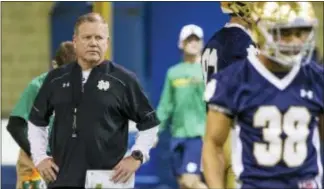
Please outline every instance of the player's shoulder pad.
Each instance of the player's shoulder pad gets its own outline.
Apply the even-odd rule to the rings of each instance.
[[[312,61],[308,64],[309,66],[312,70],[313,71],[317,73],[318,74],[322,74],[324,71],[324,65],[318,63],[314,61]]]
[[[232,85],[237,84],[245,77],[244,74],[245,74],[247,69],[248,69],[248,59],[246,58],[244,59],[238,60],[235,62],[234,62],[224,69],[218,72],[211,76],[211,79],[214,79],[220,82],[230,82]]]
[[[321,82],[321,84],[324,84],[324,67],[323,67],[324,65],[318,63],[314,61],[312,61],[309,63],[305,66],[304,66],[306,71],[308,72],[306,74],[310,77],[312,77],[314,81]]]
[[[232,35],[232,34],[237,32],[237,29],[233,27],[234,28],[228,28],[222,27],[222,28],[215,32],[210,39],[210,41],[216,41],[220,38],[221,38],[226,35]]]
[[[233,27],[229,28],[222,27],[220,30],[216,31],[208,41],[204,49],[209,48],[211,48],[218,49],[223,47],[223,45],[220,45],[225,41],[230,42],[232,41],[225,38],[230,37],[228,38],[232,37],[230,36],[237,35],[238,31],[241,30],[241,29]]]
[[[233,105],[235,97],[236,96],[238,95],[240,90],[240,86],[244,80],[245,74],[248,67],[247,63],[247,59],[245,60],[242,59],[232,64],[211,76],[210,80],[207,85],[206,88],[204,95],[204,100],[208,103],[215,103],[217,98],[218,100],[217,104],[218,103],[225,103],[230,109],[234,107]],[[220,95],[222,94],[227,94],[225,95]]]
[[[226,47],[225,49],[226,51],[226,48],[230,48],[238,46],[241,48],[241,46],[249,45],[250,44],[252,40],[250,36],[244,31],[240,28],[236,27],[224,27],[222,28],[216,32],[214,34],[207,43],[204,49],[209,48],[220,49]],[[239,39],[240,43],[237,43],[238,40],[233,40],[234,38],[237,39]]]
[[[241,60],[234,63],[222,70],[212,75],[208,83],[207,84],[206,89],[204,95],[204,99],[207,103],[211,99],[216,89],[216,87],[228,92],[228,94],[236,94],[237,90],[238,90],[240,85],[243,80],[246,67],[247,67],[246,63],[242,60]]]

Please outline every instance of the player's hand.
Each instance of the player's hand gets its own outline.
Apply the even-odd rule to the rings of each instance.
[[[129,156],[120,161],[113,169],[115,172],[111,180],[116,183],[126,183],[129,179],[137,170],[140,167],[141,163],[139,160],[135,160],[133,157]]]
[[[57,177],[56,176],[59,170],[58,166],[55,164],[52,158],[47,158],[43,160],[36,166],[36,167],[38,171],[42,177],[46,182],[50,182],[55,181]]]

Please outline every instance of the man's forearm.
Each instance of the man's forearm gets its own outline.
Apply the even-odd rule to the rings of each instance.
[[[35,165],[38,165],[40,162],[48,157],[46,152],[48,143],[48,128],[46,127],[39,127],[30,122],[28,122],[28,139],[30,144],[31,152],[32,159]]]
[[[147,162],[149,159],[149,154],[150,150],[154,145],[157,139],[158,127],[159,126],[155,126],[155,127],[143,131],[139,131],[134,145],[132,147],[131,151],[138,150],[139,150],[143,153],[144,157],[143,159],[143,163]]]
[[[9,119],[8,126],[7,124],[7,129],[8,131],[19,146],[24,151],[25,151],[28,156],[31,156],[30,149],[30,145],[27,136],[27,122],[23,118],[16,116],[10,116]]]
[[[225,158],[223,148],[222,146],[218,146],[211,141],[205,141],[203,149],[203,164],[204,174],[207,184],[209,188],[214,188],[221,189],[225,188],[224,186],[224,182],[225,162]]]

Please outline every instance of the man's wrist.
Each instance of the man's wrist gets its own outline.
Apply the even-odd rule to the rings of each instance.
[[[144,158],[144,157],[143,153],[139,150],[134,150],[133,152],[132,150],[131,156],[132,158],[140,162],[140,164],[143,164]]]
[[[34,163],[35,166],[37,167],[43,160],[47,159],[52,158],[52,157],[45,155],[43,155],[35,159],[32,159]]]

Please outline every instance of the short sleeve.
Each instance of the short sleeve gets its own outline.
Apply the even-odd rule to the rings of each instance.
[[[222,77],[221,75],[217,74],[212,77],[210,81],[207,85],[205,90],[204,97],[209,109],[212,110],[221,112],[232,118],[235,117],[236,112],[235,103],[234,104],[235,98],[235,88],[236,88],[232,82],[232,81],[226,79],[226,77]]]
[[[126,92],[124,95],[124,99],[126,104],[125,111],[126,114],[128,118],[129,119],[137,123],[137,128],[141,131],[149,129],[156,126],[160,124],[160,123],[157,117],[156,112],[152,107],[149,101],[142,88],[135,77],[132,77],[132,81],[128,83],[127,87]]]
[[[36,97],[30,112],[29,117],[29,121],[31,121],[34,125],[39,126],[44,126],[44,127],[49,125],[49,119],[53,112],[53,107],[50,102],[51,92],[52,91],[51,86],[52,88],[51,81],[51,75],[53,74],[48,74],[45,79],[43,84],[40,89]]]

